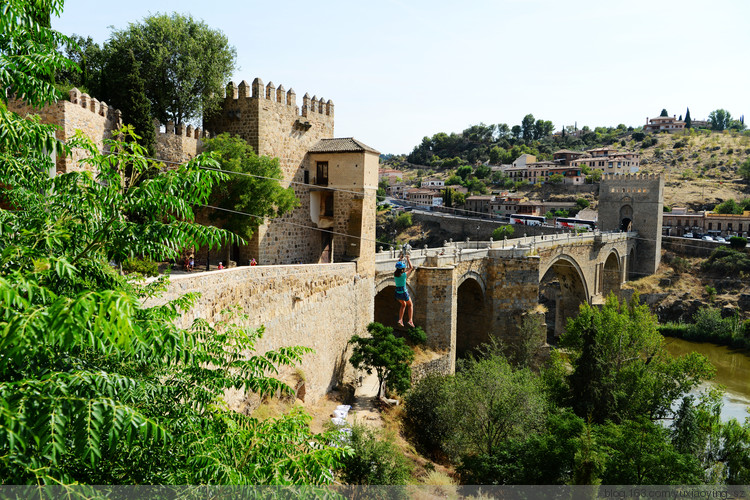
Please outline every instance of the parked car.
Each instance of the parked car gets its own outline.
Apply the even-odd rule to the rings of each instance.
[[[688,233],[684,233],[683,237],[688,238],[693,238],[693,233],[691,232],[686,232]]]
[[[702,240],[707,241],[714,241],[712,237],[707,235],[706,235],[702,237]]]
[[[725,238],[721,237],[722,236],[717,236],[715,239],[715,241],[722,243],[726,243],[726,242]]]

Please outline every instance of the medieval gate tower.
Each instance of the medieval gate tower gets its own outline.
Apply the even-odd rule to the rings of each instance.
[[[598,218],[600,229],[604,231],[637,231],[638,235],[635,258],[629,258],[628,279],[654,274],[659,266],[661,255],[662,221],[664,179],[661,175],[647,174],[621,175],[605,174],[601,180],[599,196],[599,214]]]
[[[374,259],[374,244],[359,245],[362,238],[375,240],[375,196],[379,152],[351,138],[334,139],[334,105],[331,100],[303,95],[301,111],[297,104],[294,90],[267,84],[256,78],[250,86],[243,80],[239,85],[229,82],[220,111],[205,119],[204,128],[215,135],[225,132],[245,139],[257,154],[279,159],[284,187],[292,186],[301,205],[291,212],[260,226],[249,245],[234,252],[238,261],[244,263],[251,255],[263,264],[315,263],[363,257],[364,252]]]

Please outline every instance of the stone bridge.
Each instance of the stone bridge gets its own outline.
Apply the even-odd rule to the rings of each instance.
[[[428,341],[432,348],[448,350],[451,354],[451,369],[455,368],[455,358],[489,340],[491,334],[508,343],[518,343],[522,319],[529,314],[545,314],[549,332],[561,333],[567,318],[576,314],[581,303],[601,303],[610,292],[619,293],[620,286],[633,273],[638,235],[634,232],[589,233],[536,236],[501,241],[452,243],[442,248],[412,250],[411,259],[416,268],[406,283],[414,304],[414,320],[428,332]],[[399,305],[394,298],[395,286],[393,276],[397,254],[392,250],[376,254],[375,295],[375,321],[395,327]]]

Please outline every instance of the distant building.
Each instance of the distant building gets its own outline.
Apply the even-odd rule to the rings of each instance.
[[[421,185],[422,188],[435,188],[442,189],[444,186],[444,181],[440,179],[433,178],[429,178],[429,179],[422,180]]]
[[[670,212],[662,213],[662,226],[663,234],[669,236],[682,236],[686,233],[710,234],[726,236],[738,235],[747,236],[750,231],[750,212],[746,211],[742,214],[719,214],[707,211],[703,212],[690,212],[683,208],[675,208]]]
[[[466,198],[465,207],[466,210],[472,212],[476,212],[484,214],[489,214],[492,212],[490,211],[492,200],[493,202],[494,197],[489,195],[474,195]]]
[[[384,179],[388,179],[388,183],[392,184],[396,183],[398,179],[403,179],[404,175],[404,172],[398,170],[392,169],[384,169],[380,168],[378,172],[379,181]]]
[[[658,132],[662,131],[673,132],[684,130],[685,126],[685,121],[677,120],[676,116],[668,117],[659,116],[654,118],[647,118],[646,123],[643,128],[644,132]]]
[[[581,151],[563,150],[559,150],[553,153],[553,160],[557,165],[564,166],[571,166],[571,162],[585,155],[586,153]]]
[[[438,206],[442,205],[442,198],[433,190],[414,188],[406,191],[406,198],[408,201],[417,205],[427,207]],[[434,204],[438,202],[438,205]]]
[[[580,168],[584,166],[590,169],[597,169],[602,171],[602,173],[619,174],[631,174],[639,171],[640,161],[640,156],[638,153],[627,151],[620,152],[612,148],[603,147],[593,149],[586,151],[587,155],[578,158],[571,161],[571,165]]]

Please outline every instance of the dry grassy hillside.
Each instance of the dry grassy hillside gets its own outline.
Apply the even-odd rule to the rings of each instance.
[[[738,166],[750,156],[750,133],[698,131],[693,130],[682,133],[667,134],[663,133],[654,136],[659,141],[656,145],[646,148],[640,148],[640,143],[631,140],[624,148],[639,151],[641,155],[641,172],[666,174],[665,197],[665,204],[671,206],[690,206],[696,209],[710,207],[729,198],[741,199],[750,196],[750,189],[737,173]]]

